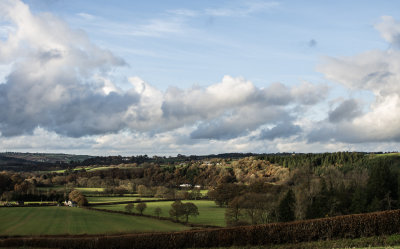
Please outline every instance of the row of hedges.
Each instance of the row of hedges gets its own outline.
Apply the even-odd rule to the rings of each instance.
[[[9,238],[0,240],[0,247],[18,247],[22,246],[37,247],[62,248],[127,248],[166,249],[181,248],[204,247],[220,247],[252,245],[262,245],[286,243],[293,243],[325,239],[348,238],[368,237],[371,236],[395,234],[400,232],[400,210],[378,212],[366,214],[351,215],[286,223],[276,223],[263,225],[201,230],[196,230],[170,233],[135,234],[114,236],[80,237],[43,237],[21,238]]]

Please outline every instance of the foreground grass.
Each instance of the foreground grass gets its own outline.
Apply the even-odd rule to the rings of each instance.
[[[224,227],[226,225],[224,216],[225,212],[225,208],[221,208],[216,205],[214,201],[204,200],[193,200],[189,201],[183,201],[183,203],[188,202],[192,202],[198,207],[199,213],[198,217],[189,217],[189,222],[192,223],[206,225],[211,225]],[[167,201],[165,202],[152,202],[146,203],[147,207],[144,212],[144,214],[151,215],[155,216],[155,210],[157,207],[161,208],[162,212],[160,216],[166,217],[170,217],[169,215],[169,211],[171,207],[172,201]],[[121,211],[125,211],[126,204],[117,204],[119,205],[95,206],[93,207],[95,208],[112,210]],[[134,208],[134,212],[138,213],[137,212]]]
[[[188,227],[168,221],[164,221],[143,217],[130,216],[87,210],[79,208],[59,207],[20,207],[16,208],[0,208],[0,235],[45,235],[68,234],[106,234],[136,232],[169,231],[180,231],[188,229]]]

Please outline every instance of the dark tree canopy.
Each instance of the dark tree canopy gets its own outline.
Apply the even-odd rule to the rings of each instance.
[[[295,220],[295,204],[296,202],[294,193],[290,188],[289,190],[285,196],[280,203],[278,207],[279,220],[283,222],[286,222]]]

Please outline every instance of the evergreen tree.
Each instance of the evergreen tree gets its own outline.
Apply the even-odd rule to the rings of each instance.
[[[398,175],[391,171],[387,162],[384,161],[379,164],[375,165],[371,168],[370,175],[367,185],[368,201],[370,203],[370,210],[375,211],[387,209],[391,208],[391,205],[386,205],[387,201],[384,203],[385,199],[393,200],[397,200],[398,195],[397,190],[398,192]],[[378,205],[377,203],[381,203]]]
[[[325,217],[331,213],[331,202],[333,198],[332,194],[328,189],[326,183],[324,179],[322,179],[321,188],[321,189],[318,195],[314,197],[312,202],[310,206],[308,207],[306,212],[306,216],[308,219]]]
[[[371,212],[383,210],[382,209],[381,199],[380,201],[377,197],[373,197],[375,198],[373,199],[368,207],[368,211]]]
[[[367,198],[365,189],[361,188],[362,187],[357,187],[352,197],[352,202],[350,208],[352,213],[356,214],[363,213],[366,211],[367,202]]]
[[[279,221],[286,222],[295,220],[295,204],[296,202],[294,193],[291,188],[279,204],[278,209],[278,211]]]

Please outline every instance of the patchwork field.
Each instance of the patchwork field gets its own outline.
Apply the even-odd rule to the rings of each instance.
[[[214,201],[204,200],[193,200],[191,201],[183,201],[183,203],[188,202],[193,202],[198,208],[200,214],[196,217],[189,217],[189,222],[197,224],[210,225],[220,226],[222,227],[226,226],[225,219],[225,208],[221,208],[216,205]],[[169,217],[169,211],[171,207],[172,201],[167,201],[165,202],[152,202],[146,203],[147,207],[144,212],[144,214],[151,215],[155,215],[154,211],[158,207],[162,208],[162,212],[160,216]],[[120,211],[125,211],[126,204],[117,204],[119,205],[114,205],[94,206],[94,208],[113,210]],[[136,209],[133,211],[137,213]]]
[[[180,224],[143,217],[129,216],[124,215],[87,210],[79,208],[59,207],[19,207],[17,208],[0,208],[0,235],[42,235],[71,234],[109,234],[133,232],[171,231],[181,231],[189,228]]]

